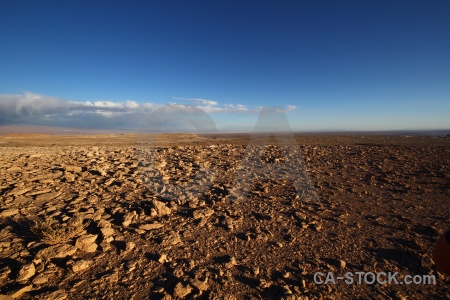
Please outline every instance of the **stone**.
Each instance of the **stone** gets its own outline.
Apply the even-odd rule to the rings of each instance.
[[[162,263],[167,262],[167,254],[164,254],[160,255],[160,256],[158,260],[158,262],[162,264]]]
[[[11,270],[9,266],[6,266],[1,269],[0,270],[0,282],[1,282],[7,278],[8,278],[11,272]]]
[[[133,242],[127,242],[126,245],[126,250],[127,252],[133,250],[136,246],[137,245]]]
[[[73,172],[78,173],[82,172],[82,167],[70,165],[66,165],[68,166],[65,166],[65,170],[69,172]]]
[[[199,219],[203,217],[208,217],[214,214],[214,210],[209,208],[204,208],[206,209],[201,209],[194,211],[193,215],[194,219]]]
[[[89,268],[92,263],[92,261],[88,260],[80,260],[72,262],[68,265],[70,265],[71,270],[75,273],[82,271],[88,268]]]
[[[41,274],[37,275],[34,279],[33,277],[32,283],[35,285],[39,285],[44,284],[48,282],[48,278],[46,274]]]
[[[23,265],[18,274],[18,276],[16,280],[19,282],[25,282],[33,276],[35,275],[36,271],[35,267],[33,263],[25,265]]]
[[[237,265],[237,262],[235,257],[230,257],[228,262],[226,264],[225,262],[225,267],[228,269],[233,267],[233,266]]]
[[[166,206],[163,202],[156,200],[153,200],[152,202],[154,212],[155,210],[156,215],[161,216],[167,215],[171,214],[171,209]]]
[[[58,300],[62,300],[67,299],[68,296],[67,293],[62,290],[58,290],[54,292],[50,293],[46,299]]]
[[[102,234],[105,239],[112,236],[113,234],[114,236],[114,229],[109,227],[110,228],[102,228],[101,231]]]
[[[43,194],[37,196],[36,199],[36,201],[46,201],[51,200],[56,198],[62,194],[62,192],[51,192]]]
[[[152,230],[159,229],[165,226],[163,225],[165,224],[158,223],[154,223],[152,224],[143,224],[138,227],[139,229],[147,231]]]
[[[12,295],[12,296],[14,299],[19,298],[25,293],[29,292],[30,291],[31,291],[33,286],[32,285],[29,285],[25,286],[20,289],[13,294]]]
[[[0,248],[9,248],[11,244],[10,242],[4,241],[2,242],[0,242]]]
[[[132,211],[132,212],[126,214],[123,218],[122,226],[124,227],[128,227],[133,221],[133,219],[135,219],[137,215],[136,211]]]
[[[178,298],[184,298],[189,294],[191,293],[192,289],[193,288],[189,285],[184,286],[181,282],[177,282],[179,283],[175,286],[174,293],[173,295]]]
[[[38,252],[37,255],[38,258],[50,259],[53,258],[64,258],[72,255],[76,252],[77,248],[73,247],[72,245],[64,244],[57,244],[59,245],[54,245],[43,249]]]
[[[5,210],[1,212],[0,213],[0,217],[9,217],[15,215],[19,213],[19,209],[8,209],[6,210]]]
[[[199,280],[195,278],[190,281],[190,284],[196,288],[200,291],[206,291],[208,288],[207,280],[203,281],[205,282]]]
[[[97,248],[97,244],[95,242],[96,238],[97,240],[97,235],[93,235],[90,234],[86,235],[85,235],[78,238],[75,244],[75,247],[84,252],[91,253],[91,252],[95,252]]]

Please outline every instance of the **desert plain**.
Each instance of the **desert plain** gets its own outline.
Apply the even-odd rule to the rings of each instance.
[[[450,137],[432,136],[321,134],[297,134],[289,137],[239,134],[170,134],[146,136],[137,134],[66,135],[0,135],[0,293],[4,299],[358,299],[450,299],[450,277],[438,271],[432,259],[432,252],[440,235],[450,227]],[[342,276],[348,272],[398,272],[400,281],[405,275],[433,275],[436,284],[389,284],[347,283],[340,279],[335,283],[317,284],[317,271]],[[280,151],[282,139],[289,139],[288,153]]]

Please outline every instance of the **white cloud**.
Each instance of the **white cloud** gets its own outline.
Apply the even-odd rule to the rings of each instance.
[[[167,114],[172,109],[164,109],[171,106],[175,108],[178,113],[183,112],[187,114],[195,113],[200,110],[207,114],[248,113],[259,113],[259,108],[250,108],[242,104],[231,104],[219,105],[217,101],[195,98],[175,98],[173,99],[186,100],[193,102],[191,105],[172,103],[166,105],[154,103],[141,103],[131,100],[127,100],[123,102],[105,101],[107,100],[95,101],[74,101],[64,100],[59,98],[36,94],[29,92],[15,95],[0,94],[0,124],[29,124],[57,126],[93,128],[119,128],[123,129],[140,128],[144,120],[149,117],[151,113],[160,111]],[[294,110],[296,107],[292,105],[288,105],[284,111]]]
[[[172,99],[181,100],[185,100],[190,101],[197,104],[201,104],[211,106],[218,105],[218,102],[214,101],[215,100],[210,100],[198,98],[186,98],[172,97]]]

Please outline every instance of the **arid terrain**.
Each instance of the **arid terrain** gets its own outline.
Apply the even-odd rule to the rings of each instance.
[[[22,135],[0,135],[0,294],[22,299],[364,299],[450,299],[450,277],[439,272],[431,259],[433,249],[439,237],[450,225],[450,138],[426,136],[330,135],[296,135],[293,140],[288,136],[273,137],[223,134],[210,135],[170,134],[156,136],[131,134],[87,135]],[[435,275],[436,284],[347,284],[342,280],[326,284],[315,284],[316,271],[344,277],[347,272],[398,272],[400,282],[405,275]],[[288,146],[282,149],[285,139],[291,142]]]

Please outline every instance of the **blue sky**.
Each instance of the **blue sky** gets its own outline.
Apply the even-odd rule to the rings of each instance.
[[[225,131],[251,130],[256,122],[260,106],[281,106],[294,130],[384,130],[407,129],[450,129],[450,1],[130,1],[5,1],[0,3],[0,124],[37,124],[74,127],[129,129],[139,127],[144,117],[167,104],[199,108],[210,114],[219,129]]]

